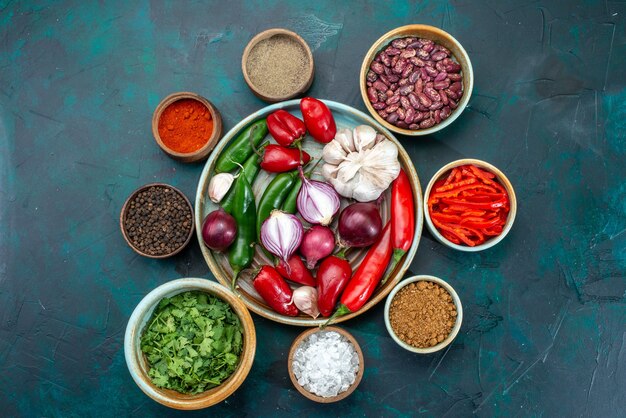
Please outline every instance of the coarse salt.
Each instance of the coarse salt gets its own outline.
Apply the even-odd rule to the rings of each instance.
[[[306,338],[298,347],[294,353],[292,365],[294,374],[299,384],[306,390],[320,397],[332,397],[344,392],[355,382],[357,373],[359,369],[359,357],[352,343],[345,337],[334,331],[322,331],[313,334]]]

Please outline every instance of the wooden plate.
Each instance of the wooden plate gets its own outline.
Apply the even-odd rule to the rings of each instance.
[[[411,182],[416,212],[415,233],[413,244],[395,268],[387,282],[376,290],[368,302],[357,312],[338,318],[335,323],[346,321],[368,310],[385,297],[400,280],[410,264],[416,252],[421,236],[423,221],[422,191],[415,168],[406,151],[394,136],[386,129],[369,116],[347,105],[324,100],[332,112],[338,128],[353,128],[362,124],[369,125],[395,143],[398,148],[398,157]],[[232,272],[226,255],[214,252],[207,248],[202,241],[202,223],[207,214],[219,208],[208,197],[208,186],[211,178],[215,173],[214,168],[216,160],[232,139],[251,123],[267,116],[276,110],[283,109],[300,118],[299,100],[291,100],[268,106],[248,116],[231,129],[219,142],[207,161],[200,178],[196,196],[195,209],[197,235],[203,255],[211,271],[220,283],[228,287],[231,282]],[[267,305],[253,288],[251,275],[240,274],[238,291],[242,299],[249,309],[264,317],[280,323],[302,326],[316,326],[325,323],[325,318],[314,319],[303,314],[293,317],[278,314]],[[258,204],[263,191],[274,175],[261,170],[253,185],[253,189]],[[315,160],[321,157],[323,146],[308,136],[303,140],[303,147]],[[348,251],[347,258],[354,272],[363,259],[366,249]],[[381,215],[384,225],[390,219],[390,190],[387,190],[381,206]],[[252,268],[257,268],[264,264],[272,264],[258,244]],[[322,179],[319,165],[313,178]],[[342,209],[350,202],[342,198]],[[269,134],[266,139],[273,140]]]

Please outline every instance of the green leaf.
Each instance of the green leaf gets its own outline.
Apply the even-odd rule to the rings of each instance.
[[[219,385],[233,373],[238,363],[243,344],[243,330],[239,319],[228,304],[214,296],[200,292],[186,292],[162,300],[157,307],[141,337],[140,346],[150,365],[149,375],[155,385],[184,393],[195,394]]]

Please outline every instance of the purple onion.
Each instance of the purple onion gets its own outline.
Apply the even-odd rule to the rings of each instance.
[[[302,181],[302,186],[298,195],[297,202],[298,211],[305,220],[312,224],[320,224],[324,226],[329,225],[340,207],[340,198],[333,186],[328,183],[320,181],[308,179],[304,174],[301,166],[298,167]]]
[[[371,202],[365,203],[358,202],[344,208],[339,218],[338,225],[338,231],[343,245],[351,247],[365,247],[371,245],[376,241],[380,234],[382,229],[382,220],[377,205]]]
[[[326,257],[332,253],[335,247],[335,240],[333,231],[327,227],[316,225],[305,232],[299,250],[300,254],[306,258],[308,269],[313,269],[318,261]]]
[[[235,240],[237,233],[237,225],[234,218],[220,207],[219,209],[212,212],[207,215],[203,222],[202,229],[202,236],[205,244],[212,250],[220,252],[226,250]]]
[[[279,210],[274,210],[261,226],[260,236],[263,247],[271,253],[277,256],[289,266],[287,261],[299,247],[301,243],[303,235],[303,229],[301,221],[295,215],[289,214]]]

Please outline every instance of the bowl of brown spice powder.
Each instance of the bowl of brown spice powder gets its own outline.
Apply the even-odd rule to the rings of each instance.
[[[311,51],[307,43],[297,34],[286,29],[274,28],[262,32],[253,37],[244,50],[242,58],[242,70],[246,83],[256,96],[265,101],[271,103],[287,100],[302,94],[308,90],[312,83],[314,75],[314,63]]]
[[[412,277],[401,282],[392,290],[387,299],[385,307],[385,324],[390,335],[399,346],[414,353],[425,354],[433,353],[446,347],[452,342],[459,332],[462,322],[463,313],[460,299],[454,289],[445,281],[433,276],[425,275],[421,275]]]

